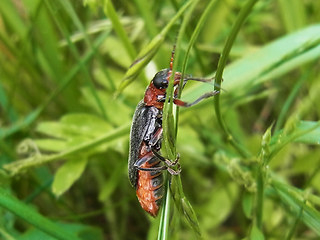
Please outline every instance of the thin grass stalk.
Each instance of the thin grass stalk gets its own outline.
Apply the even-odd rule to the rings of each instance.
[[[82,61],[77,60],[82,58],[81,57],[77,50],[74,43],[71,41],[70,34],[68,33],[66,28],[61,23],[63,22],[60,17],[60,16],[53,12],[52,6],[50,5],[50,1],[46,0],[45,2],[49,9],[49,10],[54,17],[53,18],[60,31],[63,35],[74,57],[78,62],[82,71],[84,74],[85,81],[91,92],[101,113],[101,114],[105,120],[108,120],[107,114],[105,110],[104,106],[94,86],[93,81],[86,66]],[[89,39],[85,30],[82,24],[71,5],[64,2],[63,4],[66,4],[66,10],[67,8],[69,14],[77,25],[80,30],[83,34],[85,40],[94,54],[96,53],[96,50],[93,45]]]
[[[119,19],[116,12],[111,0],[105,0],[103,10],[106,15],[111,21],[114,29],[117,34],[122,42],[125,48],[132,60],[137,56],[134,46],[131,43]]]
[[[169,101],[169,99],[173,99],[173,85],[174,77],[178,63],[174,60],[173,65],[172,72],[171,76],[169,80],[169,84],[166,95],[166,99],[164,104],[163,117],[163,148],[165,152],[169,159],[174,159],[176,155],[176,143],[174,138],[173,129],[174,125],[173,124],[173,101]],[[158,236],[158,240],[164,240],[168,239],[168,233],[170,210],[171,199],[170,186],[170,177],[167,173],[166,184],[166,199],[163,204],[163,208],[161,212],[160,222]],[[180,41],[177,41],[175,48],[175,60],[179,59]],[[179,31],[179,35],[182,33]]]
[[[166,186],[166,197],[164,200],[163,207],[161,213],[159,228],[158,233],[158,240],[165,240],[169,239],[168,234],[169,226],[171,202],[171,192],[167,189],[169,189],[169,181],[167,181]],[[169,177],[171,176],[167,176],[167,178]]]
[[[157,35],[158,31],[158,27],[154,18],[154,15],[152,14],[152,10],[150,5],[153,3],[147,0],[134,0],[135,3],[138,8],[140,13],[141,13],[143,19],[148,33],[151,37],[155,37]]]
[[[286,240],[291,240],[293,238],[295,231],[297,228],[299,223],[300,223],[303,212],[303,207],[301,207],[299,212],[291,228],[290,228],[288,233],[285,239]],[[304,204],[306,204],[306,201],[304,201]]]
[[[8,233],[6,231],[4,228],[0,227],[0,236],[4,237],[5,240],[16,240],[16,238],[12,236]]]
[[[256,203],[256,213],[255,211],[256,224],[259,230],[263,229],[262,228],[263,207],[264,199],[264,190],[265,186],[264,185],[265,181],[263,173],[263,166],[261,165],[258,166],[256,182],[257,182]]]
[[[307,71],[305,75],[300,78],[295,84],[292,89],[281,110],[275,126],[274,132],[278,132],[283,125],[285,120],[285,118],[289,110],[289,108],[293,103],[295,99],[295,98],[299,92],[303,83],[308,79],[309,75],[309,71]]]
[[[201,16],[191,36],[186,52],[182,66],[182,72],[181,70],[182,75],[182,79],[184,77],[186,70],[188,60],[190,52],[194,44],[198,37],[203,25],[207,19],[212,8],[216,2],[214,1],[210,1],[210,2]],[[176,114],[176,136],[178,131],[178,127],[179,113],[180,107],[177,107]],[[182,93],[182,91],[179,91],[178,94],[178,98],[180,98]],[[179,88],[182,89],[183,81],[181,81],[180,84]]]
[[[215,78],[216,85],[215,86],[215,90],[220,91],[221,89],[220,87],[222,83],[222,77],[225,66],[228,59],[229,54],[237,35],[240,30],[242,25],[250,13],[254,5],[258,0],[248,0],[244,6],[241,10],[231,30],[230,34],[224,47],[220,58],[218,64],[218,66]],[[229,131],[225,124],[221,114],[220,101],[220,93],[214,98],[214,106],[218,122],[227,139],[230,143],[243,157],[247,158],[251,155],[244,147],[244,146],[237,142]]]
[[[304,130],[297,131],[297,132],[288,136],[284,137],[284,139],[281,139],[280,143],[279,143],[271,150],[270,155],[268,159],[268,161],[267,163],[268,165],[273,158],[283,147],[292,142],[296,139],[306,134],[311,132],[316,129],[320,127],[320,121],[317,121],[315,125],[312,127],[308,129]]]
[[[177,130],[175,128],[177,125],[174,124],[173,106],[173,101],[168,101],[173,98],[174,91],[173,88],[173,83],[176,70],[180,53],[180,48],[182,41],[183,36],[187,25],[191,17],[191,14],[198,2],[198,0],[194,0],[188,11],[185,15],[182,22],[177,39],[175,50],[175,60],[173,63],[172,73],[169,81],[169,85],[167,90],[166,99],[164,106],[163,121],[163,143],[165,151],[169,159],[176,159],[176,134]],[[175,202],[180,213],[183,212],[188,221],[191,221],[192,223],[188,222],[191,226],[200,235],[200,231],[198,225],[198,221],[192,207],[189,202],[184,195],[180,175],[176,176],[169,176],[167,180],[166,196],[170,197],[170,188],[169,190],[170,182],[170,178],[172,178],[172,185],[174,185],[173,196],[175,198]],[[166,233],[166,228],[168,223],[168,218],[161,216],[160,226],[163,233],[159,231],[159,235],[164,236]],[[164,209],[170,209],[170,202],[166,200]],[[169,216],[169,212],[166,210],[161,213]]]
[[[144,67],[148,64],[159,49],[170,29],[172,28],[176,21],[177,21],[190,5],[192,2],[192,0],[187,1],[172,18],[169,23],[165,26],[159,34],[153,38],[145,48],[140,51],[137,57],[133,63],[127,71],[120,85],[116,94],[116,96],[120,94],[120,92],[124,90],[140,73]]]

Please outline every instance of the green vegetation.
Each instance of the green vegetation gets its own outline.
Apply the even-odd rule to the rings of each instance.
[[[320,239],[320,109],[317,105],[320,101],[320,2],[308,0],[241,1],[225,0],[148,1],[74,0],[0,0],[0,238],[7,240],[20,239],[113,239],[220,239],[224,240],[243,239]],[[165,184],[171,183],[158,217],[153,219],[142,210],[128,179],[127,165],[130,123],[137,103],[142,99],[146,87],[156,71],[169,67],[171,51],[176,42],[174,70],[198,77],[215,77],[215,84],[194,82],[186,85],[181,97],[184,101],[192,101],[203,93],[219,89],[220,94],[191,108],[176,108],[166,101],[163,119],[164,133],[162,153],[173,161],[179,152],[182,171],[179,176],[169,176]],[[168,95],[173,94],[173,89],[169,87]]]

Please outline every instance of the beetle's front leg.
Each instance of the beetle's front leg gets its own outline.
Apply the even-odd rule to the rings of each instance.
[[[220,91],[211,91],[213,92],[209,92],[204,94],[194,101],[190,103],[182,101],[182,100],[175,98],[173,100],[174,104],[176,104],[178,106],[186,107],[190,107],[196,104],[202,100],[207,98],[212,97],[220,93],[218,92]]]
[[[210,92],[204,94],[194,101],[190,103],[186,102],[183,101],[174,97],[173,100],[174,104],[178,105],[176,106],[186,107],[190,107],[196,104],[202,100],[207,98],[212,97],[220,93],[218,92],[220,91],[215,91],[217,90]],[[165,101],[165,97],[163,98],[161,98],[161,102],[163,102]]]

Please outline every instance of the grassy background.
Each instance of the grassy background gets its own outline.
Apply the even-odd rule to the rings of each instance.
[[[128,181],[127,168],[129,129],[136,104],[142,99],[146,86],[157,71],[169,65],[171,50],[179,33],[175,69],[197,76],[213,76],[218,67],[219,58],[239,20],[239,12],[247,1],[223,0],[209,1],[152,1],[140,0],[130,1],[0,0],[0,139],[0,237],[6,239],[156,239],[159,233],[159,239],[194,239],[198,236],[187,223],[185,214],[178,212],[176,205],[171,205],[168,233],[157,232],[165,222],[161,217],[153,219],[143,212]],[[320,173],[319,145],[320,141],[319,109],[320,2],[308,0],[275,0],[271,1],[258,1],[250,11],[234,42],[226,63],[226,69],[220,61],[219,68],[223,73],[222,91],[217,101],[207,100],[189,109],[180,109],[176,150],[180,153],[182,169],[181,180],[185,195],[196,213],[203,239],[318,239],[320,234]],[[204,92],[213,91],[213,85],[200,83],[188,83],[181,98],[190,101]],[[194,39],[194,43],[189,55],[188,50]]]

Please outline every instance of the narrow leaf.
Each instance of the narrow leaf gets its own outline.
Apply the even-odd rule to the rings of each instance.
[[[80,157],[78,158],[73,158],[69,160],[56,172],[53,183],[52,188],[53,193],[58,197],[62,195],[65,192],[73,185],[75,181],[79,179],[83,172],[87,164],[88,159],[85,157]]]

